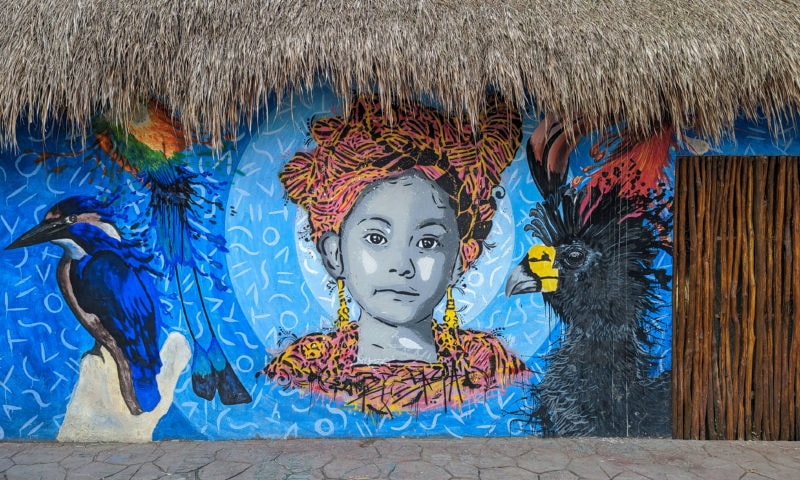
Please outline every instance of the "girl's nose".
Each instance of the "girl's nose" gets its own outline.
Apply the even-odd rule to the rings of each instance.
[[[404,249],[397,249],[401,250],[395,255],[389,270],[390,273],[395,273],[404,278],[413,278],[416,273],[416,269],[411,258]]]

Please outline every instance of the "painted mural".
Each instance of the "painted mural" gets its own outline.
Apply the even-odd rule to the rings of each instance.
[[[654,265],[659,253],[671,254],[672,197],[667,175],[672,132],[663,132],[638,142],[630,142],[625,130],[604,135],[591,149],[598,166],[587,182],[575,177],[571,186],[566,186],[570,149],[570,134],[575,138],[581,129],[547,117],[536,127],[528,143],[527,158],[532,178],[543,198],[530,213],[530,222],[525,228],[540,242],[531,247],[518,266],[511,271],[506,288],[507,296],[540,292],[544,302],[561,322],[562,332],[558,344],[545,355],[545,370],[541,381],[529,387],[527,404],[522,408],[531,425],[538,425],[543,433],[562,435],[635,436],[658,436],[670,432],[670,371],[651,372],[659,358],[652,348],[663,326],[655,317],[662,302],[659,292],[670,289],[667,268]]]
[[[639,139],[622,127],[599,133],[516,110],[497,96],[488,96],[486,112],[475,123],[448,117],[429,104],[382,105],[369,94],[349,99],[349,110],[326,88],[318,88],[293,102],[269,105],[258,127],[215,148],[201,135],[187,139],[178,119],[156,100],[143,104],[135,120],[124,126],[100,113],[88,135],[29,125],[20,128],[19,150],[2,152],[3,203],[0,208],[4,338],[0,342],[0,439],[125,440],[333,437],[566,435],[669,436],[672,159],[677,151],[703,153],[708,144],[667,131]]]

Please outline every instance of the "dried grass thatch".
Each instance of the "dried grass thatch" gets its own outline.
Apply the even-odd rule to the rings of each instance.
[[[384,99],[402,100],[425,94],[452,112],[464,110],[473,117],[481,106],[488,83],[522,107],[534,99],[536,108],[570,118],[581,116],[593,126],[606,126],[625,118],[637,132],[648,132],[665,123],[680,128],[693,127],[701,134],[716,137],[725,132],[740,113],[753,117],[760,108],[772,122],[797,109],[800,98],[800,0],[650,0],[424,0],[408,1],[380,0],[140,0],[128,2],[105,0],[3,0],[0,32],[0,139],[6,147],[14,142],[17,118],[64,118],[81,128],[99,108],[109,108],[126,118],[142,97],[157,96],[181,113],[189,132],[204,124],[206,131],[219,132],[249,119],[272,91],[283,96],[328,80],[342,94],[377,90]]]

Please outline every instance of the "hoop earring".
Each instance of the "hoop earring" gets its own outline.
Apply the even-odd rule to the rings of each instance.
[[[335,326],[338,329],[342,328],[350,322],[349,315],[349,309],[346,301],[344,289],[344,282],[342,278],[338,278],[337,281],[338,296],[339,302],[338,315]]]
[[[448,286],[447,291],[447,300],[444,317],[444,324],[447,329],[458,329],[460,322],[456,310],[454,301],[452,293],[452,286]]]

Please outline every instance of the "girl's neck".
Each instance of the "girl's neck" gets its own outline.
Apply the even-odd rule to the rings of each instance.
[[[359,325],[359,339],[357,363],[364,364],[381,364],[393,361],[414,361],[437,362],[437,353],[430,318],[413,324],[396,326],[387,324],[369,315],[362,313],[358,321]]]

